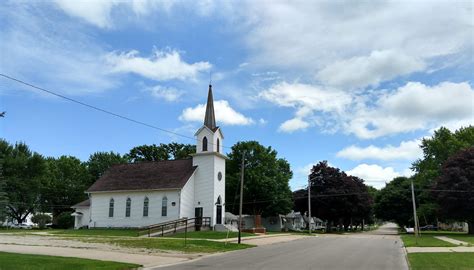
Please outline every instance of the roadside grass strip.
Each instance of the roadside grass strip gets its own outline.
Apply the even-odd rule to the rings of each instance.
[[[141,265],[134,264],[105,261],[64,257],[37,255],[24,254],[0,252],[0,270],[9,270],[13,269],[18,270],[61,270],[65,269],[70,270],[91,270],[95,269],[100,270],[121,270],[138,269]]]
[[[404,243],[405,247],[456,247],[457,245],[441,240],[438,239],[431,235],[422,235],[417,240],[414,235],[400,235]]]
[[[138,230],[132,229],[80,229],[78,230],[70,229],[68,230],[58,230],[44,231],[49,233],[50,234],[56,235],[79,236],[88,236],[86,237],[95,236],[105,236],[138,237]]]
[[[195,231],[193,232],[188,232],[186,235],[187,238],[194,239],[219,239],[234,238],[238,237],[238,232],[232,232],[226,233],[228,232],[207,231]],[[185,237],[185,233],[178,233],[178,234],[167,236],[165,237],[172,238],[183,238]],[[256,236],[256,234],[242,232],[240,236],[245,237]]]
[[[424,270],[428,269],[433,270],[470,270],[474,269],[474,253],[409,253],[408,256],[411,270]]]
[[[208,253],[223,252],[244,249],[254,247],[254,245],[229,243],[203,240],[187,240],[185,245],[185,239],[177,239],[143,238],[133,239],[131,238],[127,239],[109,238],[105,239],[91,238],[82,238],[80,241],[96,243],[102,243],[118,245],[118,246],[130,248],[143,248],[152,250],[173,251],[178,251],[186,253]]]

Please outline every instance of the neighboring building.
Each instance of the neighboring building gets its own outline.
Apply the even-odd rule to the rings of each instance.
[[[186,217],[211,217],[211,226],[222,224],[225,211],[225,162],[227,158],[222,152],[222,145],[224,136],[220,128],[216,125],[213,102],[212,88],[210,84],[209,89],[204,124],[195,134],[197,140],[195,153],[188,159],[114,165],[101,176],[86,192],[89,196],[89,200],[74,205],[75,227],[141,227]]]

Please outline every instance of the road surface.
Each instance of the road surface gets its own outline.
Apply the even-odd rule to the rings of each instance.
[[[393,224],[387,224],[373,232],[345,235],[326,235],[310,237],[283,243],[261,246],[245,250],[209,256],[189,262],[166,267],[156,268],[162,270],[211,269],[264,269],[273,270],[280,269],[291,270],[316,269],[327,270],[331,269],[338,270],[349,269],[372,270],[381,270],[385,269],[404,270],[408,269],[402,244],[400,239],[396,234],[397,227]]]

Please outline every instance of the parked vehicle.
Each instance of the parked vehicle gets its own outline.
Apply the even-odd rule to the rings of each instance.
[[[10,228],[21,229],[32,229],[32,226],[27,224],[21,223],[23,224],[12,224],[11,223]]]
[[[438,229],[438,227],[434,225],[428,225],[420,227],[420,230],[425,231],[437,231]]]

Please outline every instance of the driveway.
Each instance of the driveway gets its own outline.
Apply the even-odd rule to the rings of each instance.
[[[377,270],[387,269],[402,270],[408,269],[401,239],[396,234],[396,226],[392,224],[386,224],[374,232],[343,235],[327,235],[308,237],[297,240],[276,244],[265,245],[245,250],[209,256],[189,262],[166,267],[156,268],[161,270],[184,269],[267,269],[271,270],[278,269],[329,269],[340,270],[344,269]]]

